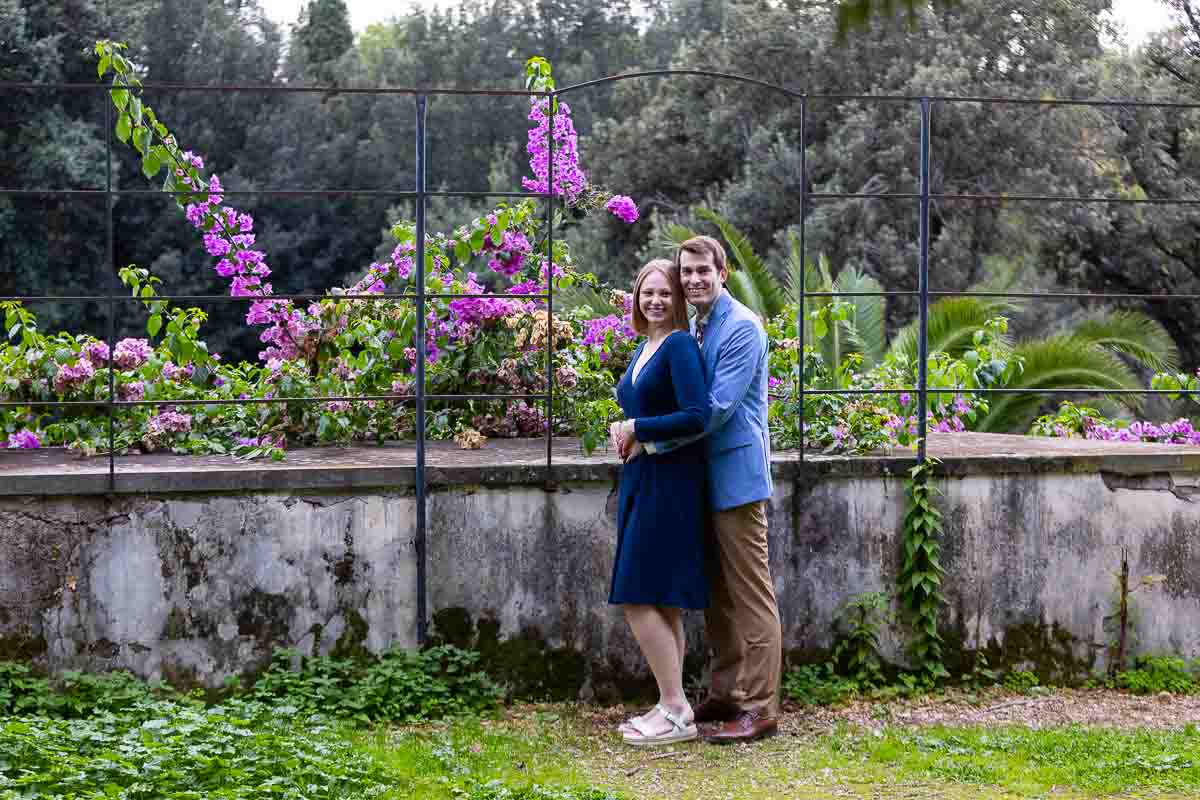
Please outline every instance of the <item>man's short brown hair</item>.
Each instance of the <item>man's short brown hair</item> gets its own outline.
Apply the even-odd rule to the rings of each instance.
[[[676,268],[679,268],[681,253],[687,252],[697,255],[710,257],[714,267],[718,273],[727,268],[727,259],[725,251],[720,242],[711,236],[699,235],[685,241],[679,245],[674,259]]]
[[[666,278],[672,294],[672,321],[674,330],[689,330],[686,299],[683,291],[678,264],[664,258],[656,258],[646,263],[640,270],[634,283],[633,292],[632,326],[637,333],[644,335],[648,332],[649,324],[640,307],[640,292],[643,284],[650,274],[657,272],[662,273]]]

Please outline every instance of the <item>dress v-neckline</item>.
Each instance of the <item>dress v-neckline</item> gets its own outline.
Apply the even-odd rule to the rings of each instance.
[[[650,354],[642,365],[641,369],[636,369],[638,359],[635,359],[630,371],[631,386],[636,386],[637,379],[644,374],[646,370],[654,359],[662,349],[668,339],[673,335],[680,331],[672,331],[663,338],[654,352]],[[642,347],[643,352],[647,341]],[[639,352],[639,359],[641,354]]]

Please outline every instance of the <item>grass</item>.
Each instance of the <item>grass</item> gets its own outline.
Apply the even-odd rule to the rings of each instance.
[[[1200,732],[1193,726],[1177,732],[1123,732],[1077,728],[1034,730],[1022,728],[928,728],[917,731],[888,727],[873,732],[843,727],[810,735],[783,735],[756,745],[722,748],[696,743],[647,752],[627,747],[611,730],[612,724],[571,706],[528,707],[495,721],[464,721],[416,727],[398,727],[359,735],[357,745],[384,763],[400,781],[391,797],[424,800],[449,798],[596,799],[605,797],[694,799],[763,798],[992,798],[1196,797],[1200,792]],[[498,780],[510,794],[489,794],[477,787]]]

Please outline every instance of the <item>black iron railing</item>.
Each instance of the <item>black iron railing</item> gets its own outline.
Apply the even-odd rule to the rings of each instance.
[[[816,395],[882,395],[909,392],[917,394],[917,459],[926,460],[928,385],[928,315],[931,298],[961,296],[1038,299],[1171,300],[1199,300],[1200,294],[940,291],[930,288],[930,222],[932,202],[1005,203],[1078,203],[1200,206],[1200,198],[1081,197],[1034,194],[946,194],[931,191],[931,147],[933,112],[939,104],[959,104],[1197,109],[1200,104],[1119,100],[1032,99],[962,96],[816,95],[743,76],[700,70],[655,70],[608,77],[546,92],[475,89],[423,89],[145,83],[141,88],[177,92],[219,92],[354,94],[412,96],[415,104],[415,187],[410,190],[348,189],[273,189],[220,192],[227,196],[282,197],[388,197],[412,199],[415,206],[415,295],[339,294],[340,299],[416,303],[416,395],[382,395],[126,401],[116,399],[114,370],[109,370],[108,398],[94,401],[2,401],[1,407],[105,407],[108,417],[108,485],[111,493],[119,489],[115,452],[116,409],[124,406],[234,404],[387,400],[415,404],[416,465],[415,470],[418,640],[425,641],[427,620],[426,521],[426,401],[527,400],[546,402],[545,481],[553,487],[554,387],[554,280],[547,280],[547,292],[526,297],[545,300],[550,333],[547,337],[546,392],[529,394],[433,394],[426,392],[426,304],[430,299],[511,297],[497,294],[465,295],[426,292],[425,268],[427,203],[430,197],[489,198],[539,198],[545,205],[552,278],[554,213],[558,200],[553,194],[554,135],[548,137],[550,171],[545,193],[442,190],[429,190],[426,184],[426,115],[430,98],[438,95],[532,97],[549,98],[549,131],[554,131],[555,98],[626,80],[686,76],[751,85],[780,94],[800,106],[801,176],[795,189],[800,199],[799,246],[802,264],[806,256],[806,224],[812,201],[842,199],[916,201],[919,209],[918,289],[914,291],[849,292],[808,291],[800,269],[799,298],[802,310],[807,297],[913,297],[918,299],[918,385],[905,389],[826,390],[806,388],[802,357],[795,379],[801,416],[805,397]],[[914,105],[919,112],[918,192],[813,192],[808,189],[807,132],[812,101],[849,101]],[[107,307],[107,345],[113,352],[117,304],[142,300],[115,293],[115,236],[113,209],[117,197],[163,194],[155,189],[113,189],[113,103],[105,103],[106,166],[105,189],[25,189],[0,187],[0,196],[93,196],[106,198],[106,252],[112,280],[105,294],[10,296],[0,300],[81,302],[104,301]],[[1043,389],[981,388],[970,390],[972,394],[1053,394],[1057,395],[1130,394],[1186,394],[1175,390],[1068,388]],[[103,84],[0,82],[0,95],[14,91],[70,91],[108,93],[117,88]],[[158,301],[252,302],[263,298],[223,295],[156,295]],[[321,300],[328,295],[278,294],[271,300]],[[805,331],[803,313],[797,319],[798,340],[803,354]],[[800,418],[801,460],[804,456],[804,418]],[[205,194],[191,189],[186,194]]]

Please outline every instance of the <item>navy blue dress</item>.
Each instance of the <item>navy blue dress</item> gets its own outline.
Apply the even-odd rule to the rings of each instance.
[[[643,454],[622,467],[619,492],[617,547],[609,600],[613,604],[643,604],[693,609],[706,608],[709,604],[705,542],[707,518],[706,468],[702,440],[662,454]],[[707,425],[711,409],[700,350],[689,333],[676,330],[665,339],[633,381],[632,371],[646,344],[642,343],[617,387],[617,398],[627,419],[635,419],[635,438],[642,442],[659,442],[701,433]]]

